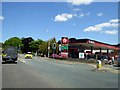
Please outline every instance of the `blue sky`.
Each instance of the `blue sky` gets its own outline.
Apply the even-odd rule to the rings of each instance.
[[[57,40],[61,39],[62,36],[66,36],[70,38],[79,38],[77,39],[87,38],[92,39],[106,43],[113,44],[117,44],[118,42],[118,30],[117,26],[118,22],[118,7],[117,2],[94,2],[87,4],[80,4],[76,5],[72,3],[64,2],[34,2],[36,3],[30,2],[3,2],[2,5],[2,17],[1,15],[2,21],[2,42],[12,37],[21,37],[19,38],[26,37],[32,37],[36,40],[37,39],[47,40],[56,37]]]

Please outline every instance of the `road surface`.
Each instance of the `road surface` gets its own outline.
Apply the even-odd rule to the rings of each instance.
[[[50,60],[46,60],[41,58],[35,57],[32,59],[24,59],[24,58],[23,54],[19,59],[18,64],[3,64],[2,67],[2,88],[118,88],[118,74],[113,73],[109,72],[97,72],[91,71],[95,68],[86,64],[72,64],[61,61]]]

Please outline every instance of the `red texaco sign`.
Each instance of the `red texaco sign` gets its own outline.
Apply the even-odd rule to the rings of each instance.
[[[62,44],[68,44],[68,40],[69,41],[67,37],[62,37]]]

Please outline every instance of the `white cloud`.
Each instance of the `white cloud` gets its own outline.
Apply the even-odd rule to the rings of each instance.
[[[2,16],[0,16],[0,20],[4,20],[4,17]]]
[[[108,22],[111,23],[112,26],[116,27],[120,26],[120,19],[112,19]]]
[[[120,20],[118,19],[113,19],[108,22],[114,23],[116,23],[120,22]]]
[[[110,34],[114,35],[118,33],[118,31],[116,30],[108,30],[103,33]]]
[[[94,1],[92,0],[66,0],[66,2],[71,3],[73,5],[83,5],[81,4],[87,5],[91,3],[92,2]]]
[[[102,30],[100,27],[96,26],[91,26],[89,27],[85,29],[84,28],[84,32],[85,32],[97,31],[95,32],[100,31]]]
[[[62,13],[64,14],[57,14],[59,15],[55,16],[54,21],[59,22],[63,22],[67,21],[72,18],[75,17],[81,18],[82,17],[87,16],[91,13],[87,12],[89,13],[82,13],[82,12],[78,14],[74,13],[75,14]]]
[[[75,8],[73,10],[74,12],[81,11],[83,9]]]
[[[116,19],[112,19],[107,22],[99,24],[85,28],[84,31],[85,32],[104,32],[106,34],[116,34],[118,32],[115,30],[111,30],[113,31],[107,30],[108,31],[103,31],[105,27],[106,28],[117,28],[118,26],[118,21],[120,20]]]
[[[70,19],[74,16],[72,14],[64,13],[60,15],[59,13],[55,18],[54,21],[63,22],[64,21],[68,21],[68,19]]]
[[[77,17],[84,17],[86,15],[83,13],[79,13],[81,14]]]
[[[82,12],[78,14],[74,13],[73,16],[76,17],[81,18],[82,17],[89,16],[91,14],[89,12],[85,13],[82,13]]]
[[[97,16],[103,16],[103,15],[102,11],[101,13],[98,13]]]
[[[108,22],[104,22],[106,23],[102,23],[100,24],[94,26],[96,27],[102,28],[105,27],[110,27],[112,24]]]

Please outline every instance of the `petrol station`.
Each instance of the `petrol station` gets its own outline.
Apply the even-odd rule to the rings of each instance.
[[[120,49],[119,47],[105,43],[94,40],[88,39],[83,39],[69,38],[68,40],[68,37],[62,37],[61,42],[61,48],[62,48],[61,52],[61,56],[65,57],[74,58],[85,58],[90,59],[92,58],[93,59],[101,57],[100,58],[102,57],[102,59],[105,59],[109,57],[113,57],[117,58],[118,53],[117,53]],[[96,57],[97,56],[99,57]]]

